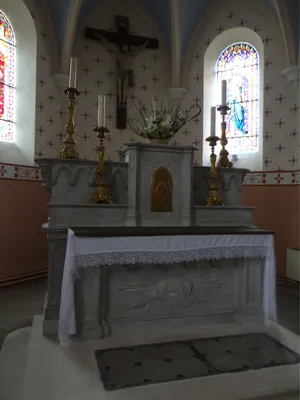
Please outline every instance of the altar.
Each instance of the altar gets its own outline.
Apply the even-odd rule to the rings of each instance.
[[[253,229],[195,228],[168,229],[164,228],[154,229],[150,228],[94,229],[84,227],[69,229],[63,277],[59,324],[61,338],[76,335],[84,339],[98,339],[112,336],[110,343],[114,342],[114,332],[124,329],[130,337],[143,323],[159,331],[161,322],[166,321],[176,329],[176,325],[186,326],[186,335],[193,326],[221,324],[263,323],[265,317],[276,320],[275,291],[275,265],[272,233]]]

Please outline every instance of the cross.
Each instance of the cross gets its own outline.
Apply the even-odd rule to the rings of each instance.
[[[188,136],[189,135],[189,131],[187,129],[186,127],[182,133],[183,135]]]
[[[276,122],[276,125],[280,128],[282,128],[283,125],[285,125],[285,121],[280,118],[278,122]]]
[[[94,83],[98,86],[96,87],[100,87],[101,84],[103,84],[103,80],[102,82],[98,77],[97,79]]]
[[[83,116],[86,121],[87,119],[90,115],[89,112],[88,114],[86,110],[85,109],[84,113],[81,114],[81,116]]]
[[[264,90],[265,88],[266,93],[267,92],[272,89],[272,86],[270,84],[266,84]]]
[[[41,125],[38,129],[37,127],[37,131],[40,135],[45,132],[45,131]]]
[[[221,25],[220,24],[219,28],[216,29],[216,30],[219,34],[223,32],[222,31],[224,30],[224,27]]]
[[[61,116],[59,117],[62,117],[66,114],[64,110],[62,108],[56,112]]]
[[[43,111],[45,107],[44,106],[42,102],[40,102],[37,106],[37,107],[40,111],[41,113]]]
[[[86,66],[84,66],[86,67],[81,70],[85,73],[86,77],[88,74],[91,70],[91,69]]]
[[[197,74],[193,79],[194,80],[195,80],[197,84],[198,84],[201,79],[201,78],[198,73]]]
[[[260,28],[259,28],[255,26],[253,30],[255,30],[253,31],[257,33],[260,32]]]
[[[264,164],[267,168],[269,164],[272,163],[271,159],[270,161],[268,157],[265,157],[264,162]]]
[[[106,95],[109,99],[109,100],[113,99],[111,98],[114,97],[114,92],[113,94],[111,90],[109,90],[109,91]]]
[[[248,22],[244,20],[242,16],[240,23],[239,24],[242,28],[245,24],[246,23]]]
[[[132,65],[134,56],[135,58],[142,49],[158,49],[159,43],[157,39],[139,36],[130,34],[129,17],[116,15],[115,18],[115,26],[117,31],[107,31],[100,29],[86,28],[86,37],[93,40],[97,40],[111,50],[116,56],[116,78],[117,94],[116,98],[117,106],[117,129],[126,129],[127,109],[127,101],[129,89],[135,87],[135,78]]]
[[[267,141],[273,136],[267,132],[266,133],[264,136],[265,140]]]
[[[51,102],[56,99],[54,97],[51,93],[48,97],[49,101]]]
[[[51,127],[52,125],[55,121],[53,120],[51,116],[50,116],[47,121],[50,125]]]
[[[276,98],[276,101],[279,101],[279,103],[282,103],[284,99],[285,101],[286,97],[281,94],[280,94],[278,98]]]
[[[50,140],[46,143],[51,149],[54,145],[53,142]]]
[[[40,54],[40,58],[43,62],[46,61],[47,61],[47,59],[45,55],[43,53],[41,56]]]
[[[291,160],[288,161],[294,166],[298,160],[297,157],[296,159],[294,155]]]
[[[263,40],[263,41],[266,45],[270,44],[268,43],[273,39],[268,36],[266,36]]]
[[[144,83],[140,88],[145,92],[149,89],[148,88]]]
[[[90,136],[89,136],[85,133],[80,137],[86,142],[88,138],[89,140]]]
[[[38,81],[38,83],[39,83],[41,87],[46,83],[43,78],[42,76]]]
[[[294,129],[293,132],[289,133],[289,137],[290,136],[294,139],[296,139],[297,134],[298,136],[298,131],[297,133],[296,129]]]
[[[269,61],[268,58],[265,60],[265,65],[268,69],[269,67],[272,63],[272,61]]]
[[[300,107],[296,105],[298,104],[294,104],[294,106],[289,110],[291,111],[295,113],[296,113],[299,108]]]
[[[194,57],[197,61],[201,58],[201,56],[199,52],[197,52]]]
[[[280,144],[274,149],[276,150],[280,153],[286,148]]]
[[[87,45],[89,44],[86,44],[82,46],[85,51],[87,52],[90,48],[91,47]]]
[[[230,12],[227,16],[227,17],[230,21],[235,15],[234,13]]]
[[[43,157],[44,154],[42,150],[40,150],[35,154],[39,157]]]
[[[208,47],[210,45],[211,41],[209,38],[206,40],[207,41],[203,43]]]
[[[65,136],[65,135],[61,130],[58,134],[56,134],[57,138],[58,136],[61,142],[64,138]]]
[[[90,93],[87,89],[86,87],[81,93],[83,93],[86,98]]]
[[[148,67],[148,65],[144,62],[141,66],[141,68],[145,71]]]
[[[280,174],[279,172],[276,177],[273,179],[276,180],[277,184],[280,184],[283,179],[283,178]]]
[[[151,79],[154,84],[156,84],[159,80],[159,78],[155,76],[154,75]]]
[[[268,115],[272,113],[271,109],[270,111],[269,108],[266,108],[265,112],[264,113],[266,117],[270,116]]]
[[[101,61],[102,63],[102,58],[101,60],[99,56],[97,56],[94,60],[98,65]]]
[[[200,143],[198,139],[197,139],[193,142],[192,143],[193,145],[197,147]]]

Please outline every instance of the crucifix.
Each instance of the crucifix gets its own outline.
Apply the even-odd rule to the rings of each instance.
[[[134,72],[132,66],[134,57],[138,55],[143,49],[158,49],[159,43],[157,39],[133,35],[129,34],[129,21],[128,17],[122,16],[115,16],[115,20],[116,32],[112,31],[107,31],[99,29],[90,28],[86,28],[86,37],[93,40],[97,40],[104,44],[107,48],[115,54],[117,59],[117,67],[116,71],[117,83],[117,115],[116,124],[118,129],[126,129],[127,111],[127,103],[128,91],[135,86]]]

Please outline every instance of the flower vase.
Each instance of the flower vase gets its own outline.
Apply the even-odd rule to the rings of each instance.
[[[146,139],[146,142],[150,144],[168,144],[170,139]]]

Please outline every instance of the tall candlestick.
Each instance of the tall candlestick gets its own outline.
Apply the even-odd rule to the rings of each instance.
[[[98,95],[98,126],[101,127],[105,127],[105,95]]]
[[[211,111],[210,128],[210,136],[213,137],[215,136],[216,124],[216,107],[211,107]]]
[[[70,61],[70,65],[69,82],[69,88],[76,88],[77,74],[77,59],[78,58],[72,57]]]
[[[222,80],[221,85],[222,83],[221,90],[221,105],[224,106],[227,104],[226,98],[227,96],[227,82],[226,80]]]

